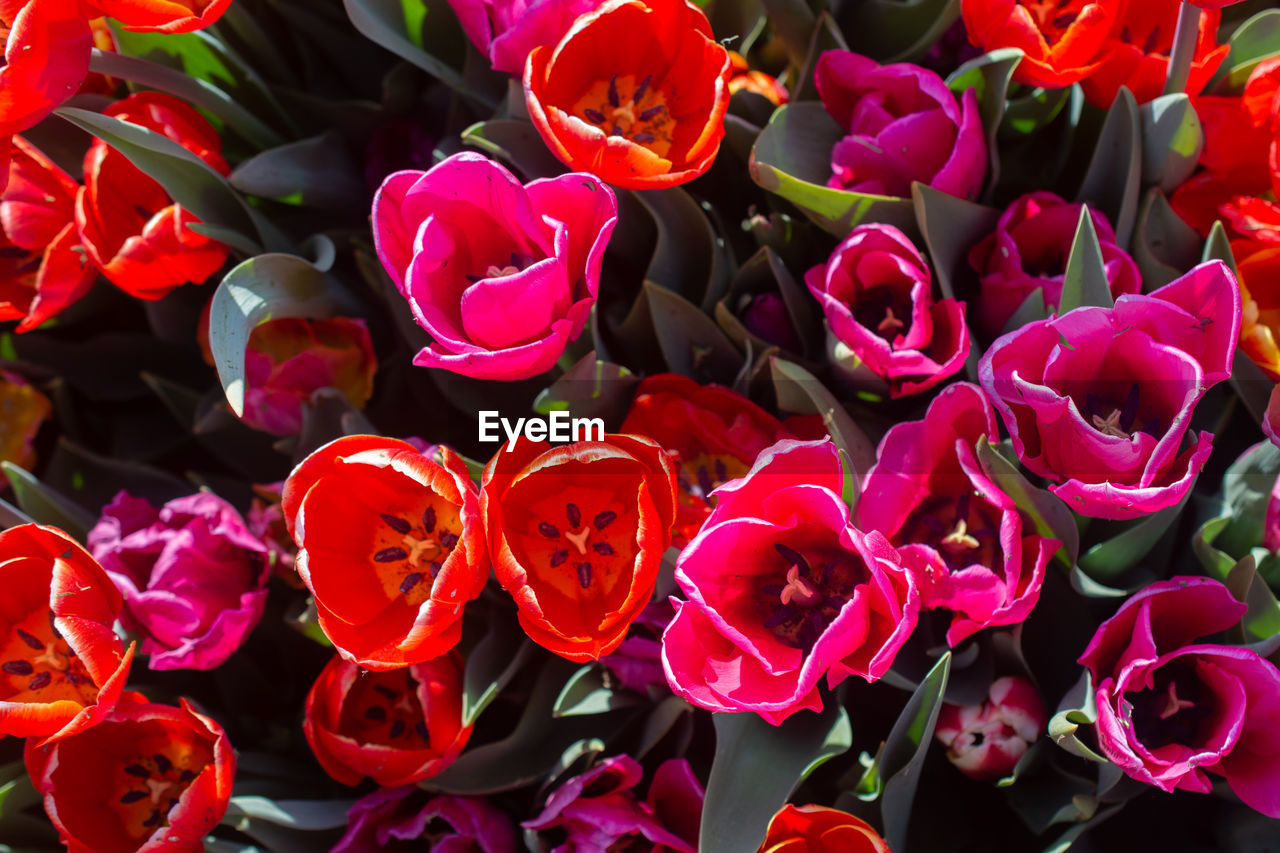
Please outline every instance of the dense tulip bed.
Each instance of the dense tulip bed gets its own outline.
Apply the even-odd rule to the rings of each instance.
[[[0,0],[0,468],[0,853],[516,853],[923,853],[927,851],[1264,851],[1280,846],[1280,7],[1249,0]]]

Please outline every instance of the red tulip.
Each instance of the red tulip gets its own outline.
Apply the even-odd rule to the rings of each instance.
[[[985,51],[1009,47],[1020,48],[1025,55],[1015,70],[1014,80],[1027,85],[1057,88],[1067,86],[1091,74],[1107,55],[1109,33],[1124,5],[1123,0],[968,0],[962,0],[961,15],[971,43]]]
[[[126,29],[137,32],[157,32],[178,33],[189,32],[206,27],[218,20],[230,4],[232,0],[84,0],[88,6],[124,24]]]
[[[41,749],[28,739],[25,754],[26,768],[36,789],[43,795],[45,809],[70,853],[198,853],[208,832],[218,823],[228,807],[235,770],[234,752],[224,731],[215,721],[195,712],[184,699],[179,707],[149,703],[143,695],[130,691],[99,725]]]
[[[79,0],[5,0],[0,6],[0,18],[5,30],[5,64],[0,67],[0,136],[9,136],[33,126],[69,97],[73,96],[87,74],[92,40],[89,24]]]
[[[787,804],[775,815],[768,826],[767,835],[758,853],[891,853],[887,844],[868,823],[852,815],[835,809],[815,805],[795,806]]]
[[[489,574],[476,490],[460,457],[445,447],[429,458],[404,441],[373,436],[348,436],[325,445],[306,458],[285,481],[282,504],[286,525],[300,549],[296,559],[298,573],[315,598],[320,626],[345,658],[371,670],[388,670],[433,659],[454,647],[460,639],[464,604],[480,595]]]
[[[304,734],[321,764],[334,779],[346,785],[358,785],[366,775],[382,786],[409,785],[440,773],[458,756],[470,736],[471,726],[462,726],[462,660],[455,651],[426,662],[401,669],[366,673],[356,665],[335,656],[325,668],[307,696]]]
[[[496,577],[517,603],[521,625],[533,641],[572,661],[596,660],[620,646],[629,627],[651,598],[663,554],[669,545],[676,509],[675,469],[666,453],[651,439],[628,435],[609,435],[602,441],[585,441],[554,448],[544,442],[521,439],[497,452],[484,469],[481,505]]]
[[[179,285],[189,282],[202,283],[223,265],[227,256],[226,246],[192,231],[187,225],[200,221],[173,201],[161,186],[100,139],[95,141],[84,158],[85,185],[78,193],[75,215],[80,238],[91,259],[109,280],[138,299],[157,300]],[[223,175],[230,171],[221,154],[221,141],[213,127],[192,107],[163,93],[145,91],[130,96],[109,107],[104,114],[150,129],[177,142]]]
[[[112,627],[123,604],[115,585],[95,560],[73,540],[56,528],[27,523],[0,533],[0,589],[5,590],[0,606],[0,735],[55,739],[68,737],[96,725],[110,712],[122,693],[134,649],[125,652]]]
[[[0,196],[0,320],[20,320],[16,331],[30,331],[67,308],[87,292],[97,278],[97,271],[88,260],[79,239],[74,220],[75,199],[80,185],[43,154],[20,137],[14,137],[7,146],[10,163],[7,172],[9,183]]]
[[[581,16],[557,45],[534,48],[525,67],[524,86],[529,115],[552,152],[573,170],[591,172],[609,184],[630,189],[653,189],[683,184],[708,170],[723,138],[732,66],[727,50],[714,40],[704,12],[685,0],[608,0],[597,11]]]

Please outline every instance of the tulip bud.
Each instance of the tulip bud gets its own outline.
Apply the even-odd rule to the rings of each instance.
[[[994,681],[988,690],[988,698],[980,705],[963,706],[948,704],[943,707],[938,718],[934,736],[948,748],[947,757],[962,773],[975,779],[992,780],[1008,775],[1031,744],[1037,739],[1047,723],[1047,715],[1042,700],[1034,686],[1023,677],[1007,676]]]

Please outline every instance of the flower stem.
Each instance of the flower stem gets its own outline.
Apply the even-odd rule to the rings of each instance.
[[[1184,93],[1188,81],[1192,62],[1195,56],[1201,12],[1199,8],[1184,0],[1181,6],[1168,66],[1164,94]]]

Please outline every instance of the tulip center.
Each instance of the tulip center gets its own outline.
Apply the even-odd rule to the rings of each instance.
[[[1152,688],[1125,695],[1131,707],[1131,718],[1138,740],[1148,749],[1155,749],[1175,743],[1195,748],[1201,745],[1203,724],[1213,715],[1213,705],[1203,683],[1197,676],[1194,663],[1174,661],[1154,673]]]
[[[713,507],[715,502],[710,494],[719,486],[745,475],[749,469],[742,461],[729,454],[712,455],[704,451],[686,460],[680,457],[680,453],[673,453],[679,465],[677,484],[682,502],[698,508]]]
[[[503,278],[518,274],[531,265],[535,260],[532,256],[512,251],[509,256],[509,262],[504,264],[491,263],[484,267],[482,273],[472,274],[465,274],[465,278],[472,283],[491,278]]]
[[[1142,431],[1151,434],[1157,434],[1160,425],[1155,421],[1148,421],[1139,429],[1137,424],[1141,401],[1139,386],[1135,383],[1130,385],[1124,399],[1118,404],[1104,396],[1089,392],[1085,396],[1085,404],[1081,413],[1088,423],[1104,435],[1117,438],[1131,439],[1136,432]]]
[[[361,743],[382,745],[400,749],[424,749],[429,745],[430,735],[423,707],[418,695],[419,683],[408,669],[363,673],[352,688],[344,705],[338,727],[341,733],[354,738]]]
[[[120,816],[127,831],[136,839],[151,835],[157,828],[169,825],[169,815],[184,793],[214,757],[208,746],[194,743],[171,743],[167,737],[161,751],[135,756],[132,762],[121,767],[117,779],[116,791],[123,791],[115,800],[113,806]]]
[[[893,545],[918,544],[929,545],[937,551],[951,573],[976,564],[994,568],[999,560],[999,533],[1001,514],[1000,509],[970,491],[957,496],[937,496],[922,503],[909,517],[893,540]]]
[[[1083,8],[1097,0],[1021,0],[1021,4],[1027,9],[1048,45],[1053,45],[1065,36],[1067,31],[1076,21]]]
[[[778,572],[759,576],[765,581],[759,587],[759,601],[766,629],[771,630],[783,644],[809,652],[818,639],[853,595],[856,587],[869,579],[869,572],[857,555],[839,548],[802,546],[802,550],[780,543],[775,543],[773,559],[777,561]]]
[[[614,74],[608,81],[596,81],[568,111],[580,116],[609,136],[621,137],[648,148],[659,156],[665,156],[671,146],[674,123],[661,93],[652,83],[652,74],[637,82],[635,76]]]
[[[549,551],[545,558],[545,565],[564,574],[576,588],[573,592],[578,599],[587,600],[599,598],[603,592],[600,571],[604,565],[612,566],[617,553],[610,541],[611,535],[618,532],[613,526],[618,518],[618,512],[613,509],[603,509],[588,519],[576,502],[569,501],[563,504],[563,516],[535,521],[536,532],[542,549]]]
[[[457,544],[462,527],[457,507],[433,497],[413,512],[382,512],[374,540],[372,560],[383,588],[389,598],[402,597],[408,604],[417,606],[430,597],[434,582],[444,563]]]
[[[82,663],[54,625],[52,610],[35,611],[14,626],[10,635],[0,647],[0,701],[48,703],[67,700],[86,706],[96,701],[98,689]]]
[[[872,330],[892,346],[897,338],[908,331],[911,321],[910,282],[904,282],[904,286],[885,285],[869,288],[858,296],[852,311],[856,321],[865,328]]]

